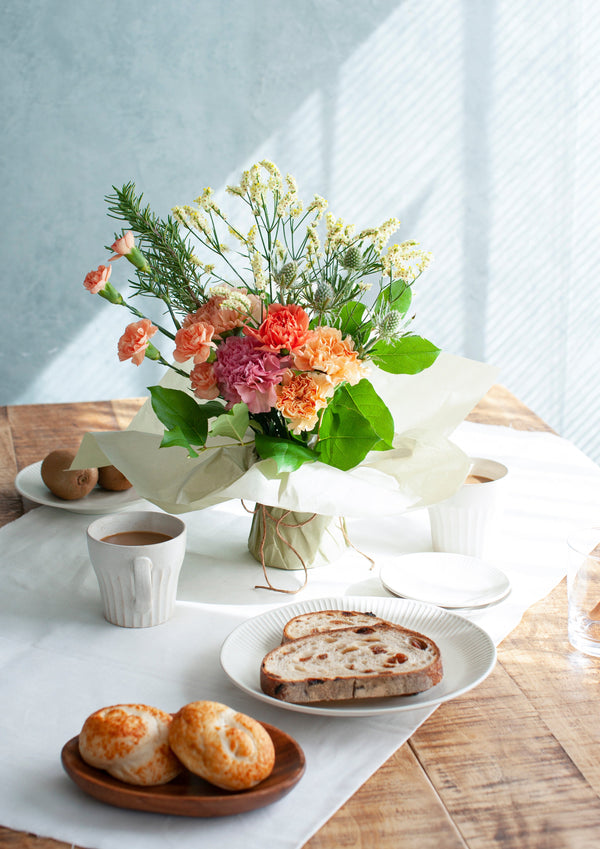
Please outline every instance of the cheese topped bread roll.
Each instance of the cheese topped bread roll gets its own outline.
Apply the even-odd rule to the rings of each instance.
[[[273,743],[269,734],[261,724],[252,718],[218,702],[208,701],[197,701],[184,706],[174,717],[169,730],[169,745],[187,769],[215,785],[228,790],[240,790],[252,787],[268,777],[274,767],[275,755]]]
[[[170,714],[156,708],[140,704],[123,704],[102,708],[87,718],[79,736],[79,749],[82,759],[90,765],[104,770],[114,777],[126,783],[145,786],[166,784],[182,771],[181,765],[169,747],[168,733],[172,718]]]

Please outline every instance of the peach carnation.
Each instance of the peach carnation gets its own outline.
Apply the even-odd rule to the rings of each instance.
[[[295,374],[289,370],[281,384],[276,387],[277,399],[276,406],[288,420],[293,433],[297,434],[303,431],[309,431],[314,428],[318,420],[318,412],[326,407],[329,399],[334,394],[334,387],[329,377],[325,374],[303,372]]]
[[[181,363],[193,358],[195,364],[205,362],[208,358],[212,349],[216,347],[212,340],[214,329],[212,325],[205,322],[199,321],[180,328],[175,335],[175,342],[176,346],[173,356],[176,362]]]
[[[126,231],[122,237],[117,240],[111,245],[111,249],[115,254],[108,260],[110,261],[129,254],[135,246],[135,239],[132,231]]]
[[[307,339],[309,335],[309,317],[302,307],[293,304],[285,305],[277,303],[273,303],[269,305],[267,316],[258,329],[244,327],[244,333],[256,339],[264,350],[270,350],[278,353],[285,349],[289,351],[293,351],[300,347]]]
[[[139,366],[143,360],[151,337],[157,332],[157,328],[153,325],[149,319],[142,319],[128,325],[125,330],[118,343],[118,355],[120,361],[131,359],[134,364]]]
[[[242,327],[250,317],[258,323],[261,317],[262,304],[259,298],[243,289],[235,290],[231,291],[238,291],[247,298],[251,306],[249,315],[229,307],[222,307],[223,302],[227,301],[224,295],[214,295],[196,311],[186,316],[183,322],[183,328],[198,322],[205,322],[212,325],[214,329],[214,338],[220,338],[222,334],[238,327]]]
[[[84,280],[84,286],[91,294],[96,294],[104,289],[110,277],[112,270],[111,266],[100,265],[97,270],[88,272]]]
[[[295,352],[294,361],[296,368],[305,371],[316,371],[323,372],[328,375],[335,386],[345,381],[352,385],[358,383],[368,372],[368,368],[358,357],[352,338],[348,336],[343,340],[340,330],[326,326],[321,326],[310,332],[309,337],[300,350]]]
[[[196,397],[207,400],[211,400],[217,398],[219,394],[219,389],[217,385],[212,363],[203,362],[195,365],[190,374],[191,387]]]

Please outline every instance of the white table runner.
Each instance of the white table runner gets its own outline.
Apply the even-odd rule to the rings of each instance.
[[[253,589],[262,579],[261,569],[246,550],[250,518],[239,505],[233,503],[183,517],[188,526],[188,551],[182,572],[175,615],[167,624],[149,629],[122,629],[108,624],[102,617],[98,587],[87,556],[85,530],[92,517],[46,507],[38,508],[0,530],[0,824],[95,849],[202,849],[222,845],[236,849],[261,849],[266,845],[291,849],[301,846],[427,718],[429,710],[359,718],[328,718],[285,711],[252,699],[230,683],[219,666],[220,645],[233,628],[245,619],[276,606],[319,596],[360,595],[386,596],[375,568],[353,551],[333,565],[310,571],[308,586],[294,597]],[[197,698],[219,700],[291,733],[305,750],[308,771],[289,795],[269,807],[233,817],[212,819],[172,817],[111,808],[83,794],[64,774],[59,760],[62,744],[78,733],[85,718],[100,706],[125,702],[144,702],[172,711]],[[501,549],[494,561],[511,579],[512,591],[505,602],[467,614],[499,643],[518,623],[525,609],[544,596],[564,577],[566,564],[565,538],[574,526],[600,520],[600,469],[566,440],[553,435],[464,423],[452,438],[472,456],[492,456],[510,467],[510,491]],[[357,547],[372,556],[430,549],[430,535],[426,510],[403,516],[349,521],[349,534]],[[276,585],[299,586],[304,574],[270,571]]]

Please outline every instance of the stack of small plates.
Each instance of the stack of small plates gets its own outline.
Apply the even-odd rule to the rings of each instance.
[[[388,591],[397,596],[433,604],[450,609],[483,607],[500,601],[510,593],[510,583],[506,575],[498,568],[478,558],[459,554],[432,552],[419,552],[395,557],[384,563],[380,573],[381,582]]]

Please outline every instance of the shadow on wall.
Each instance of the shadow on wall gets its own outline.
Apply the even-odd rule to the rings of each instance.
[[[128,317],[117,315],[83,290],[81,283],[86,272],[108,258],[103,246],[112,243],[114,226],[106,216],[103,198],[114,186],[133,179],[155,211],[165,217],[174,204],[190,202],[205,185],[224,186],[266,139],[276,133],[318,91],[323,116],[335,111],[326,87],[344,61],[402,3],[374,0],[368,4],[310,0],[301,8],[274,0],[237,0],[221,4],[206,0],[179,0],[171,4],[148,0],[128,3],[126,21],[117,2],[60,3],[38,8],[32,16],[29,2],[10,0],[3,5],[1,43],[4,66],[1,100],[3,114],[11,117],[4,127],[3,190],[3,312],[16,320],[5,324],[0,350],[12,369],[0,380],[0,404],[90,399],[141,394],[155,379],[116,361],[116,344]],[[299,124],[290,133],[291,149],[317,154],[305,170],[310,174],[318,162],[317,178],[329,171],[329,142],[321,137],[322,127]],[[112,278],[125,283],[125,270]]]

